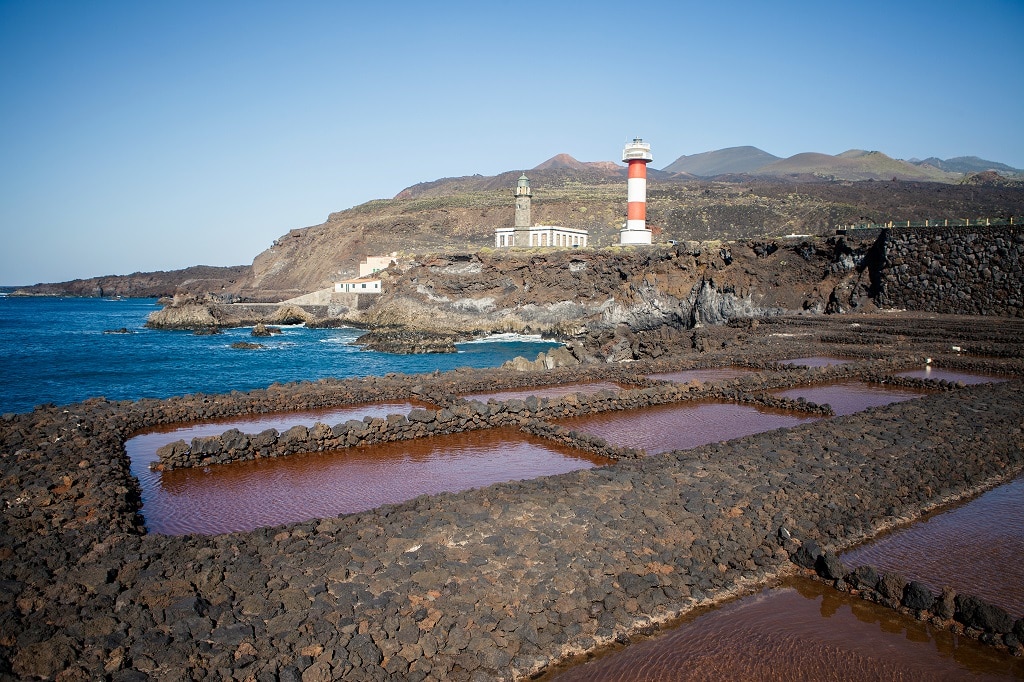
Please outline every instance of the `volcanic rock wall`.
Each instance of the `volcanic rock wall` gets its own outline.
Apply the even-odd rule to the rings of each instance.
[[[1024,317],[1024,267],[1021,263],[1024,252],[1024,233],[1018,225],[997,228],[981,227],[895,229],[880,237],[885,241],[885,260],[881,269],[881,289],[879,300],[880,305],[940,313]]]

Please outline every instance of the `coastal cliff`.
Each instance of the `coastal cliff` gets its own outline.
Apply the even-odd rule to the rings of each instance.
[[[246,265],[224,267],[199,265],[180,270],[152,272],[138,272],[127,275],[111,275],[73,280],[68,282],[39,284],[17,288],[11,295],[23,296],[121,297],[128,298],[171,297],[177,295],[203,296],[209,294],[228,294],[238,288],[242,282],[248,279],[251,267]]]
[[[417,257],[381,273],[385,291],[365,307],[322,306],[318,311],[290,306],[229,305],[183,297],[150,316],[149,326],[159,328],[195,328],[209,326],[238,326],[255,322],[284,323],[288,319],[310,323],[350,324],[378,329],[396,328],[467,335],[508,332],[539,333],[566,339],[614,328],[634,333],[669,328],[686,330],[703,325],[724,324],[736,318],[756,318],[796,312],[820,313],[873,308],[865,261],[874,240],[850,242],[840,237],[831,238],[727,243],[711,242],[624,249],[482,251]]]
[[[715,325],[744,324],[785,314],[839,314],[893,307],[943,313],[1024,317],[1024,269],[1024,233],[1017,225],[994,228],[890,229],[849,236],[656,245],[644,248],[483,250],[473,253],[436,254],[409,259],[380,273],[384,292],[350,307],[333,302],[319,306],[226,304],[183,297],[150,316],[149,326],[159,328],[199,328],[306,322],[317,326],[346,325],[404,332],[403,346],[425,349],[432,334],[463,338],[502,332],[537,333],[564,340],[578,361],[618,361],[660,356],[679,344],[706,351],[708,342],[702,328]]]
[[[839,237],[821,240],[789,240],[781,242],[691,243],[638,249],[498,251],[427,257],[413,262],[401,271],[388,271],[384,294],[360,316],[363,323],[371,325],[398,325],[415,328],[529,332],[568,336],[590,329],[625,326],[635,331],[651,330],[665,325],[686,329],[705,324],[722,324],[739,317],[754,318],[801,311],[824,312],[840,284],[866,295],[867,288],[860,280],[868,276],[859,267],[873,242],[851,244]],[[869,305],[864,295],[853,298],[853,305]]]

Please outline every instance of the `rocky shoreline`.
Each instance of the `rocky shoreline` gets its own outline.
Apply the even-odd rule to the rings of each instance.
[[[135,680],[173,676],[177,679],[523,679],[575,655],[654,629],[690,609],[794,569],[778,531],[840,549],[899,519],[915,517],[942,501],[1018,473],[1024,468],[1023,324],[1020,320],[893,315],[872,317],[778,319],[755,328],[709,328],[706,349],[636,363],[584,365],[529,371],[467,369],[433,375],[371,377],[278,385],[247,393],[117,402],[100,399],[0,418],[0,509],[0,674],[14,678]],[[470,392],[601,379],[636,387],[622,392],[620,407],[607,395],[594,398],[617,410],[643,400],[682,399],[683,389],[642,377],[651,372],[738,364],[762,370],[750,376],[686,388],[736,399],[774,389],[853,377],[880,382],[927,357],[941,367],[1004,373],[1010,381],[968,387],[924,381],[937,392],[919,399],[685,451],[622,460],[613,466],[423,498],[360,513],[219,536],[161,536],[145,534],[137,483],[131,474],[122,442],[140,429],[164,424],[290,409],[299,410],[397,398],[446,401]],[[508,403],[463,403],[478,415],[525,414],[523,424],[543,437],[569,438],[556,424],[564,401],[536,400],[512,413]],[[823,352],[856,360],[827,368],[798,368],[778,361]],[[973,343],[1002,350],[999,356],[966,355]],[[855,318],[859,335],[851,341],[847,331]]]
[[[371,350],[400,353],[452,353],[457,342],[494,333],[541,333],[566,343],[566,353],[543,360],[545,365],[634,361],[676,354],[683,348],[706,352],[715,348],[708,329],[723,325],[756,326],[782,316],[859,313],[894,307],[1024,319],[1024,234],[1018,225],[987,228],[892,228],[868,235],[734,242],[690,242],[639,249],[519,250],[421,256],[404,260],[380,274],[384,292],[342,304],[340,300],[318,305],[230,303],[211,297],[178,296],[150,315],[146,326],[161,329],[207,330],[264,324],[306,324],[310,326],[352,326],[371,330],[357,342]]]

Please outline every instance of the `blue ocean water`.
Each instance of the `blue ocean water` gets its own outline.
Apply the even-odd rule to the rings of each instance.
[[[348,344],[364,332],[354,329],[308,329],[301,326],[283,327],[283,334],[253,340],[250,328],[227,329],[222,335],[197,336],[189,332],[148,330],[143,326],[149,313],[157,309],[156,299],[122,299],[14,297],[0,296],[0,413],[28,411],[42,403],[66,404],[100,396],[115,400],[149,397],[161,398],[198,392],[218,393],[267,387],[271,383],[324,378],[443,371],[461,367],[494,367],[518,355],[532,358],[556,344],[531,338],[501,337],[458,345],[458,354],[398,355],[367,351]],[[229,348],[235,341],[255,341],[267,345],[263,350],[243,350]],[[108,334],[103,331],[125,327],[131,334]]]

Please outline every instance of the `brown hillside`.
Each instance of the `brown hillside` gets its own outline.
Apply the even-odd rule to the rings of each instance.
[[[570,155],[563,153],[555,156],[535,166],[532,170],[544,170],[556,168],[569,168],[577,170],[582,170],[587,168],[587,166]]]
[[[577,160],[569,154],[561,153],[534,167],[530,172],[557,169],[570,169],[579,171],[594,170],[605,172],[618,176],[624,171],[624,167],[612,161],[586,162],[581,162]]]
[[[710,177],[728,174],[750,173],[780,158],[753,146],[740,146],[689,155],[683,155],[664,168],[665,172],[705,177]]]
[[[837,225],[861,221],[912,220],[1024,214],[1024,191],[1020,187],[974,186],[911,182],[809,182],[796,184],[770,178],[754,179],[741,183],[679,180],[651,174],[648,191],[648,220],[660,240],[731,240],[797,234],[831,234]],[[251,278],[239,289],[244,298],[280,299],[330,286],[337,279],[354,275],[359,262],[366,256],[394,252],[406,255],[464,252],[492,248],[494,228],[513,225],[512,189],[521,170],[496,176],[447,179],[410,188],[394,199],[374,201],[333,215],[323,224],[290,232],[254,260]],[[613,246],[625,215],[625,184],[622,175],[603,174],[591,168],[586,170],[554,169],[529,173],[533,190],[533,222],[589,229],[593,247]]]
[[[506,191],[510,194],[523,170],[510,171],[494,176],[485,176],[479,175],[440,179],[435,181],[416,184],[403,190],[396,195],[395,199],[401,200],[431,197],[446,197],[471,192]],[[599,162],[594,164],[581,164],[580,167],[554,166],[543,169],[532,169],[526,173],[535,189],[542,186],[551,189],[558,189],[583,185],[598,185],[624,181],[626,173],[625,167],[614,165],[610,168]]]
[[[766,165],[750,173],[754,176],[794,176],[804,175],[833,180],[885,180],[892,179],[954,183],[960,180],[960,174],[945,172],[927,165],[919,166],[905,161],[894,159],[880,152],[874,151],[850,150],[836,156],[810,152],[798,154]]]

